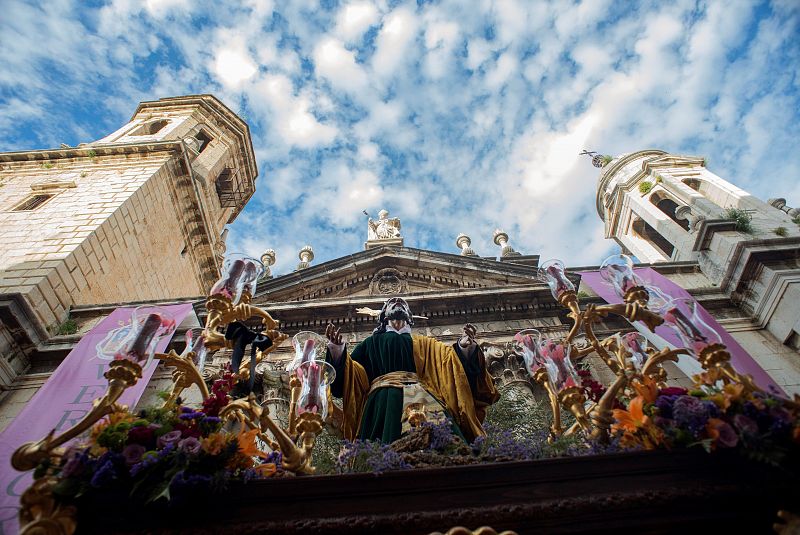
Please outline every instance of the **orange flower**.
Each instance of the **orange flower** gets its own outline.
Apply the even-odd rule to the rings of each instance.
[[[643,412],[644,397],[638,396],[631,400],[628,410],[618,409],[612,411],[614,417],[617,421],[612,426],[612,430],[622,430],[628,432],[635,433],[641,427],[649,423],[649,418]]]
[[[656,381],[649,377],[644,377],[642,382],[634,381],[632,384],[638,395],[643,398],[645,403],[655,403],[658,393],[658,387]]]
[[[207,453],[214,455],[218,455],[227,444],[227,437],[220,433],[211,433],[208,437],[201,440],[201,448]]]
[[[646,449],[653,449],[662,443],[663,432],[651,422],[650,418],[644,414],[643,409],[645,398],[642,396],[638,396],[632,399],[627,410],[616,409],[612,411],[614,417],[617,421],[611,426],[612,432],[617,433],[622,432],[621,443],[625,446],[641,445]]]
[[[257,456],[262,457],[266,457],[266,453],[259,450],[255,440],[259,430],[254,429],[246,432],[240,432],[237,437],[238,443],[238,452],[244,455],[251,457]]]

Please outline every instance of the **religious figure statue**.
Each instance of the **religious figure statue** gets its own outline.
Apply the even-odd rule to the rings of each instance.
[[[455,433],[469,441],[485,434],[482,425],[487,407],[500,397],[487,370],[483,352],[475,341],[476,329],[470,324],[465,325],[463,336],[454,345],[447,345],[427,336],[412,334],[413,317],[406,301],[396,296],[386,301],[380,312],[378,325],[372,334],[350,351],[345,347],[340,330],[330,323],[325,329],[329,341],[327,359],[336,369],[336,378],[331,387],[332,394],[343,399],[343,434],[346,439],[379,440],[387,444],[396,440],[420,421],[439,423],[450,421]]]
[[[401,226],[399,218],[388,218],[388,210],[382,209],[378,215],[378,220],[368,219],[368,240],[390,239],[401,238],[400,231]]]

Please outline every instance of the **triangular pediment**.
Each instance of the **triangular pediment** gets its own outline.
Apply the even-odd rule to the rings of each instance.
[[[302,301],[315,299],[402,295],[433,293],[450,290],[494,288],[533,283],[537,270],[538,256],[515,257],[516,262],[450,254],[403,247],[392,247],[384,246],[363,251],[259,283],[254,303],[271,302]]]

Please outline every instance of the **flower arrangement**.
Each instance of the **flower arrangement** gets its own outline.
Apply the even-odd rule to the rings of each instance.
[[[266,453],[259,450],[256,430],[232,432],[225,429],[218,413],[230,401],[229,394],[235,381],[229,372],[213,384],[211,394],[201,409],[179,406],[167,409],[147,409],[136,415],[126,411],[113,413],[96,424],[85,442],[71,446],[57,466],[41,466],[40,470],[48,470],[60,480],[53,492],[66,499],[77,499],[85,496],[126,495],[131,502],[145,505],[164,499],[174,506],[192,503],[224,488],[229,481],[257,479],[282,475],[279,453]]]
[[[800,455],[800,420],[796,409],[777,398],[763,392],[747,392],[743,384],[724,384],[718,374],[712,371],[696,377],[696,385],[692,390],[676,387],[658,389],[652,380],[634,384],[637,395],[631,399],[627,409],[614,409],[613,414],[616,421],[612,426],[612,431],[623,446],[648,449],[663,448],[667,449],[700,446],[710,452],[720,450],[736,450],[750,458],[778,466]]]

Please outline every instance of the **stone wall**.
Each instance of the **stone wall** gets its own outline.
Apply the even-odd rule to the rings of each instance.
[[[43,325],[52,329],[65,319],[71,306],[76,305],[196,296],[206,291],[200,284],[189,256],[180,254],[188,242],[175,221],[177,200],[169,161],[174,155],[166,150],[129,155],[60,159],[47,163],[16,163],[5,168],[3,186],[0,190],[0,226],[3,230],[0,245],[0,293],[19,293],[24,294]],[[44,204],[31,211],[12,210],[30,196],[38,193],[53,194]]]

